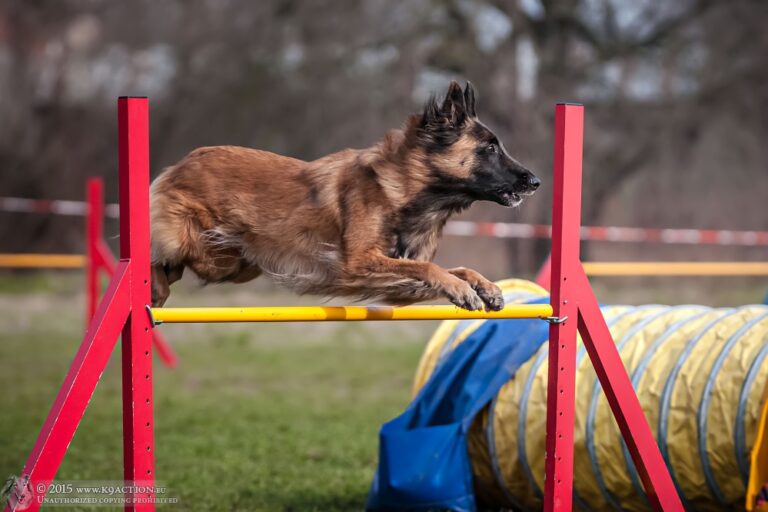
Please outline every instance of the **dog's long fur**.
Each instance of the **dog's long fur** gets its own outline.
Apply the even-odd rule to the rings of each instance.
[[[469,83],[464,91],[453,81],[442,104],[430,99],[423,113],[411,116],[402,129],[390,131],[378,145],[362,150],[349,149],[309,162],[254,149],[231,146],[197,148],[158,177],[151,186],[153,305],[162,306],[170,294],[169,285],[180,278],[186,266],[205,282],[247,282],[263,273],[298,293],[377,299],[393,304],[405,304],[444,297],[464,309],[502,309],[504,300],[498,287],[473,270],[462,268],[446,270],[431,262],[443,227],[449,216],[464,209],[477,200],[490,200],[513,207],[537,188],[540,181],[507,154],[494,134],[476,118],[474,90]]]

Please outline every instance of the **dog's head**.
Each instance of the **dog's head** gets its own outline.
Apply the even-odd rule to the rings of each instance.
[[[440,103],[433,98],[429,100],[422,114],[413,118],[417,145],[421,147],[425,156],[425,162],[432,176],[432,187],[446,194],[460,195],[468,201],[487,200],[509,207],[519,206],[525,196],[532,195],[541,183],[537,177],[509,155],[497,136],[477,118],[475,107],[475,93],[471,83],[467,83],[464,90],[454,81],[450,85],[444,100]]]

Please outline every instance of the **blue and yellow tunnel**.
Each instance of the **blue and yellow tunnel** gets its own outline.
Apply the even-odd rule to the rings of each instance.
[[[730,308],[712,308],[695,305],[671,306],[649,305],[641,306],[603,306],[603,312],[646,415],[687,510],[722,511],[751,509],[760,488],[768,481],[768,455],[766,389],[768,373],[768,306],[759,305]],[[547,343],[543,344],[475,419],[469,434],[469,449],[477,497],[487,505],[525,510],[541,509],[544,471],[547,370]],[[574,505],[582,510],[650,510],[636,472],[584,347],[579,339],[576,402],[574,486]],[[482,324],[482,320],[444,321],[429,341],[415,376],[414,394],[419,391],[442,360]],[[508,303],[524,303],[548,295],[545,289],[527,281],[509,280],[501,283]]]

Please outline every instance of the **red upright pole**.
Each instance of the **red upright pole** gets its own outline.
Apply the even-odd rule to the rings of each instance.
[[[39,509],[70,443],[122,330],[124,443],[124,472],[126,485],[154,486],[154,455],[152,401],[152,335],[149,315],[146,309],[150,303],[150,258],[148,193],[149,181],[148,103],[146,98],[120,98],[118,102],[119,136],[121,261],[115,265],[110,284],[87,329],[84,339],[61,387],[20,477],[16,482],[5,508],[6,512]],[[128,488],[125,510],[154,510],[154,491],[136,493]],[[94,267],[106,263],[99,257],[93,257]],[[89,237],[99,231],[93,225],[89,224]],[[90,240],[88,251],[96,247],[96,241]]]
[[[131,290],[131,312],[123,329],[122,340],[124,461],[124,477],[126,481],[149,486],[154,486],[154,459],[152,381],[152,326],[146,309],[151,303],[150,282],[149,165],[149,126],[147,98],[121,97],[118,102],[120,210],[120,258],[131,262],[130,286]],[[126,494],[126,510],[154,510],[153,493]]]
[[[152,331],[154,345],[163,364],[170,368],[174,368],[177,364],[178,360],[176,354],[160,332],[159,330]]]
[[[683,507],[652,433],[579,258],[583,130],[583,106],[559,103],[556,108],[555,132],[553,219],[551,267],[551,302],[557,322],[550,326],[545,490],[544,507],[546,511],[571,510],[572,504],[576,333],[578,329],[640,476],[650,503],[656,510],[682,511]]]
[[[87,330],[84,338],[40,432],[32,451],[6,505],[6,512],[19,511],[35,511],[39,509],[48,490],[48,484],[53,480],[111,354],[130,310],[130,262],[121,262]]]
[[[94,264],[90,262],[90,256],[88,265],[95,264],[97,269],[103,269],[109,277],[112,275],[116,264],[111,251],[102,237],[96,245]],[[168,367],[172,368],[177,365],[178,359],[175,353],[160,331],[156,330],[153,333],[153,342],[161,361]]]
[[[579,269],[579,243],[581,160],[583,132],[583,107],[579,105],[558,104],[556,108],[554,158],[554,185],[552,231],[551,274],[551,302],[554,316],[565,320],[561,323],[550,324],[549,340],[546,455],[545,464],[545,511],[572,510],[574,406],[575,402],[576,344],[578,304],[572,288]]]
[[[89,324],[94,315],[99,302],[100,288],[99,271],[102,265],[99,250],[99,245],[103,237],[104,202],[103,197],[103,180],[99,178],[88,178],[87,183],[87,204],[86,227],[86,307],[86,326]]]
[[[104,240],[103,230],[104,208],[103,179],[99,178],[90,178],[87,182],[87,201],[88,207],[86,221],[86,293],[87,297],[86,314],[86,326],[90,321],[99,302],[100,292],[100,271],[103,270],[110,278],[114,272],[116,263],[111,251]],[[162,362],[169,367],[175,367],[177,363],[177,358],[173,350],[159,331],[154,331],[153,336],[154,343]]]

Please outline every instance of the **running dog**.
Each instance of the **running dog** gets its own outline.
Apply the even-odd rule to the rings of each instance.
[[[159,176],[151,186],[152,304],[160,308],[170,295],[170,285],[179,279],[187,266],[205,283],[231,282],[244,283],[264,274],[297,293],[379,300],[397,306],[444,297],[457,306],[470,310],[500,310],[505,303],[500,289],[476,271],[466,268],[444,269],[432,262],[446,220],[478,200],[492,201],[506,207],[516,207],[539,187],[541,181],[509,155],[495,134],[477,118],[474,89],[469,82],[463,91],[456,82],[452,82],[442,103],[431,97],[422,113],[411,115],[402,128],[390,131],[380,142],[367,149],[347,149],[309,162],[254,149],[232,146],[198,147]]]

